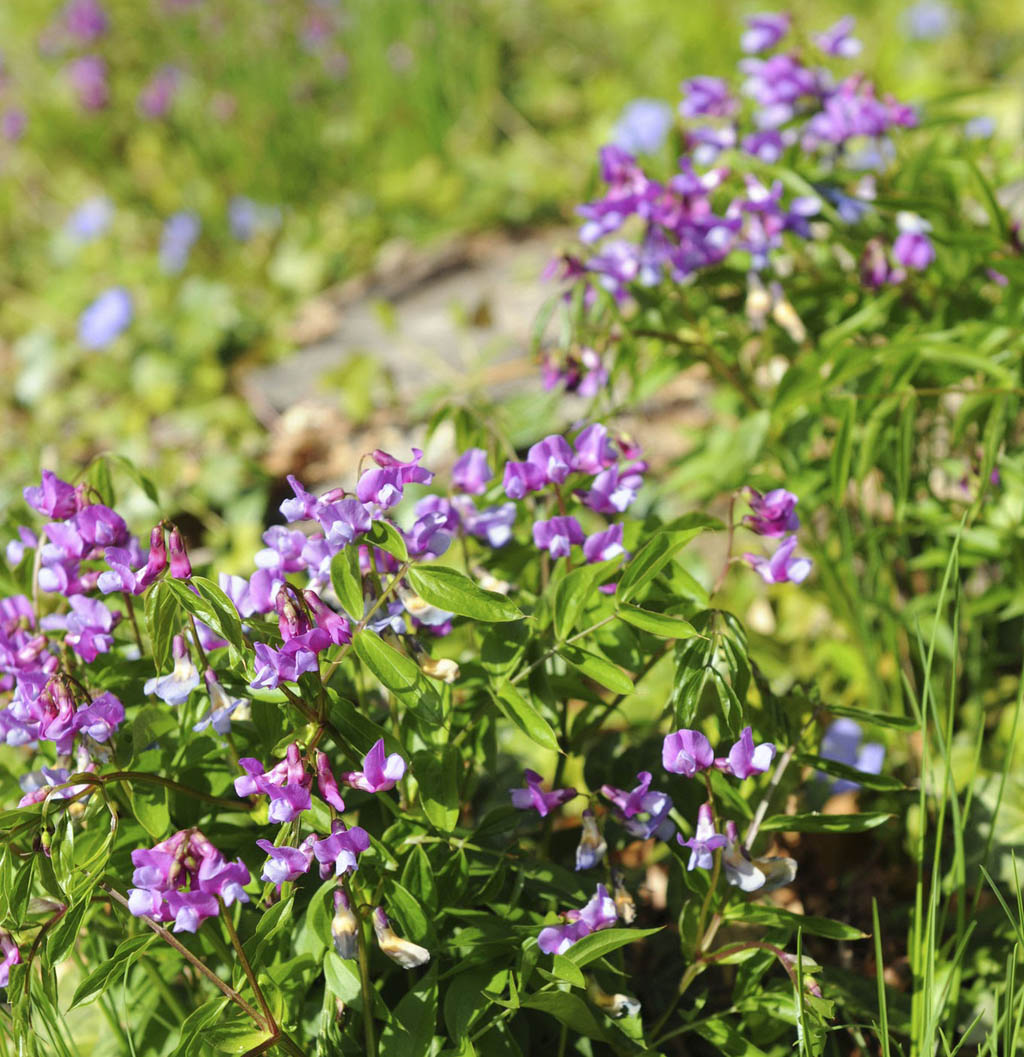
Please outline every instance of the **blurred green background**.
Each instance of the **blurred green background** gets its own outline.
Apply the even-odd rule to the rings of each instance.
[[[645,95],[675,103],[680,79],[700,73],[726,74],[737,60],[742,19],[762,4],[627,0],[102,0],[108,26],[91,41],[71,34],[66,3],[6,0],[0,7],[4,69],[0,100],[0,220],[4,249],[0,259],[1,503],[5,504],[47,464],[70,475],[94,453],[111,449],[132,458],[159,482],[167,511],[183,510],[209,525],[259,522],[269,482],[261,464],[266,433],[240,395],[239,379],[250,366],[289,356],[297,311],[315,293],[371,267],[382,246],[394,240],[425,246],[458,232],[566,223],[594,180],[594,157],[627,102]],[[992,116],[1006,139],[1019,136],[1024,68],[1024,7],[997,2],[842,3],[791,3],[800,33],[821,29],[846,12],[854,13],[866,48],[857,63],[903,99]],[[113,285],[126,287],[135,303],[132,325],[103,348],[86,349],[77,335],[80,313]],[[164,222],[180,210],[195,214],[202,228],[181,270],[162,268],[159,253]],[[67,227],[77,207],[102,195],[113,216],[103,234],[86,241]],[[106,65],[103,106],[83,107],[74,63],[95,55]],[[255,213],[245,240],[232,231],[232,208]],[[151,111],[162,87],[165,113]]]

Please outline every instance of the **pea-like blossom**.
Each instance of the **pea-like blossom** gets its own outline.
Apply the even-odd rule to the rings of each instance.
[[[65,519],[73,517],[82,506],[81,494],[75,487],[57,477],[52,471],[42,470],[41,485],[24,487],[23,494],[26,503],[39,513],[52,518]]]
[[[698,819],[694,836],[684,841],[681,834],[677,835],[677,842],[691,851],[687,869],[691,871],[696,868],[710,869],[713,864],[713,852],[725,846],[727,841],[725,836],[715,831],[712,807],[709,803],[705,803],[698,809]]]
[[[853,58],[860,54],[863,46],[860,40],[851,36],[856,20],[851,16],[844,16],[828,29],[814,36],[814,42],[819,49],[826,54],[842,58]]]
[[[283,883],[295,880],[309,870],[313,857],[313,844],[316,838],[311,833],[298,848],[286,846],[275,846],[271,841],[264,839],[257,840],[256,845],[268,854],[261,876],[261,880],[273,883],[280,889]]]
[[[372,921],[379,948],[384,954],[403,968],[409,969],[425,964],[430,958],[430,952],[425,948],[396,935],[391,927],[389,919],[383,908],[378,906],[373,912]]]
[[[67,66],[67,75],[80,106],[87,110],[96,110],[104,108],[109,100],[108,70],[105,60],[97,55],[86,55],[73,59]]]
[[[527,461],[538,469],[546,483],[559,484],[565,481],[572,469],[573,454],[566,439],[560,435],[552,434],[533,445],[528,450]]]
[[[664,793],[650,789],[652,774],[646,771],[637,773],[638,784],[631,792],[607,785],[601,786],[601,793],[612,802],[620,819],[631,834],[641,839],[647,839],[654,835],[667,840],[676,829],[669,816],[673,805],[671,799]]]
[[[551,519],[539,521],[534,524],[532,532],[535,545],[542,550],[547,550],[554,559],[570,555],[572,544],[583,544],[585,540],[584,532],[574,516],[560,516]]]
[[[730,748],[727,757],[715,759],[714,764],[716,768],[725,773],[742,780],[757,774],[765,773],[770,767],[777,751],[775,744],[765,742],[755,746],[752,734],[752,728],[748,726],[743,729],[740,739]]]
[[[0,987],[6,988],[9,983],[9,976],[11,967],[22,962],[19,949],[10,934],[0,929],[0,978]]]
[[[543,817],[547,816],[554,808],[569,801],[579,795],[573,787],[544,792],[541,788],[542,777],[534,771],[527,768],[524,772],[525,789],[521,788],[510,789],[509,792],[513,806],[521,811],[534,809]]]
[[[792,557],[797,544],[797,536],[791,535],[782,541],[772,558],[766,558],[750,553],[744,553],[744,559],[762,578],[768,585],[787,582],[802,583],[810,573],[812,566],[810,559]]]
[[[99,654],[108,652],[113,644],[112,630],[121,618],[121,613],[112,613],[100,600],[77,594],[70,597],[69,602],[71,609],[68,614],[51,614],[42,618],[39,625],[46,630],[62,629],[66,631],[65,642],[87,663],[91,663]]]
[[[538,491],[544,487],[547,482],[544,472],[540,466],[531,462],[522,462],[510,461],[505,464],[503,479],[503,489],[510,499],[516,500],[521,499],[529,492]]]
[[[587,474],[599,474],[617,463],[617,455],[608,434],[607,428],[602,423],[592,423],[582,430],[575,439],[573,444],[572,469]]]
[[[746,20],[747,28],[741,36],[741,48],[744,52],[756,54],[770,49],[776,46],[789,30],[791,19],[788,14],[767,12],[748,16]]]
[[[463,528],[468,534],[486,540],[491,547],[500,548],[510,541],[517,516],[517,507],[513,501],[479,511],[468,496],[456,497],[457,507]]]
[[[404,462],[380,450],[375,450],[372,456],[378,467],[364,472],[357,483],[356,492],[358,499],[363,503],[373,503],[383,509],[393,506],[402,498],[404,485],[415,483],[430,484],[434,474],[418,465],[423,453],[419,448],[412,448],[412,460]]]
[[[483,494],[486,490],[488,482],[493,478],[493,472],[488,464],[486,451],[479,448],[471,448],[462,454],[456,461],[452,469],[452,479],[454,486],[464,492],[476,495]]]
[[[575,870],[579,871],[591,868],[599,863],[607,850],[607,844],[602,835],[593,812],[587,809],[582,814],[581,838],[575,854]]]
[[[370,793],[375,793],[392,789],[405,774],[407,767],[406,762],[399,753],[386,754],[384,739],[379,739],[364,757],[362,771],[342,772],[341,779],[351,787]]]
[[[646,468],[646,463],[639,462],[621,470],[615,465],[596,474],[589,490],[576,493],[587,507],[597,512],[612,516],[626,511],[634,502],[643,483],[642,473]]]
[[[340,957],[350,960],[356,960],[358,951],[358,920],[352,910],[349,899],[345,892],[337,888],[334,893],[334,913],[331,923],[331,931],[335,949]]]
[[[684,118],[705,117],[728,117],[735,113],[738,106],[736,99],[732,96],[728,84],[724,78],[705,75],[699,75],[686,80],[681,84],[682,100],[679,107],[679,112]]]
[[[607,385],[610,375],[600,356],[594,349],[584,348],[577,354],[571,353],[563,358],[552,355],[546,355],[543,366],[542,383],[545,390],[550,390],[561,384],[566,392],[575,393],[584,398],[593,397]]]
[[[577,941],[585,936],[597,931],[614,926],[617,920],[616,904],[603,884],[597,884],[594,895],[582,909],[570,910],[563,914],[564,925],[544,927],[538,936],[538,945],[542,952],[552,954],[562,954]]]
[[[904,211],[897,213],[897,224],[899,231],[892,248],[893,256],[897,262],[907,268],[915,270],[924,270],[931,264],[935,257],[934,247],[928,235],[931,228],[930,224],[918,215]]]
[[[318,789],[322,798],[336,810],[342,812],[346,809],[340,794],[336,780],[331,769],[326,754],[318,750],[316,754],[316,770]]]
[[[240,798],[262,793],[270,798],[268,817],[270,821],[279,823],[293,821],[302,811],[311,809],[310,786],[313,777],[305,772],[298,744],[294,742],[287,747],[285,759],[276,764],[270,771],[265,771],[263,764],[254,758],[241,758],[238,763],[246,773],[233,781],[236,793]]]
[[[210,727],[220,735],[227,735],[231,729],[232,718],[249,718],[249,705],[243,698],[231,698],[220,684],[215,673],[209,668],[204,674],[210,698],[210,707],[194,725],[192,730],[200,732]]]
[[[618,523],[603,531],[595,533],[585,539],[583,546],[584,557],[588,563],[592,563],[609,560],[626,553],[622,544],[623,538],[623,524]]]
[[[796,530],[800,523],[794,508],[799,499],[796,495],[784,489],[775,489],[763,495],[752,488],[748,488],[748,497],[753,514],[744,516],[743,521],[758,535],[769,537],[777,537]]]
[[[320,628],[315,628],[305,634],[293,636],[277,650],[264,643],[255,642],[256,671],[254,679],[249,684],[252,689],[268,688],[274,690],[282,681],[295,682],[304,673],[316,671],[318,667],[318,653],[332,642],[329,635]]]
[[[680,729],[667,735],[663,741],[662,760],[665,770],[691,778],[701,771],[708,770],[714,763],[714,752],[708,739],[699,731],[688,729]]]
[[[735,821],[726,822],[726,842],[722,858],[727,882],[745,892],[761,891],[768,892],[790,883],[794,880],[797,870],[796,861],[789,857],[775,856],[752,858],[739,838]]]
[[[339,820],[334,820],[331,833],[327,838],[314,840],[313,845],[314,854],[320,865],[321,878],[325,878],[333,873],[337,877],[356,869],[358,855],[369,848],[370,842],[367,832],[359,826],[348,828]]]
[[[613,130],[612,139],[616,145],[633,154],[654,153],[660,150],[671,128],[673,119],[671,107],[662,100],[639,98],[627,104]]]
[[[170,674],[151,678],[144,684],[143,691],[148,695],[155,695],[168,704],[175,706],[182,704],[200,683],[200,675],[192,660],[186,643],[182,635],[175,635],[172,641],[172,651],[174,666]]]
[[[874,742],[862,743],[862,730],[857,722],[847,717],[839,717],[831,723],[824,733],[818,754],[823,758],[841,763],[867,774],[880,774],[885,757],[885,746]],[[819,771],[818,778],[831,781],[830,792],[835,793],[853,791],[861,787],[858,782],[847,779],[833,779]]]
[[[123,287],[118,286],[109,289],[98,296],[80,315],[78,323],[78,340],[86,349],[97,350],[105,347],[115,340],[131,323],[134,315],[134,306],[131,294]]]

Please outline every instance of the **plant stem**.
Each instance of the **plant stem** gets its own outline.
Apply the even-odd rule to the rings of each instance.
[[[127,591],[123,591],[122,594],[125,604],[126,609],[140,653],[145,651],[139,627],[137,621],[131,596]]]
[[[569,645],[590,634],[618,618],[619,613],[612,613],[593,625],[558,643],[547,651],[537,660],[521,671],[510,681],[511,685],[515,685],[551,657],[555,655],[562,646]]]
[[[373,1020],[373,1006],[374,992],[369,974],[369,964],[366,934],[367,922],[361,921],[358,933],[358,960],[362,995],[365,1050],[364,1057],[377,1057],[377,1045]]]
[[[250,963],[245,953],[227,908],[221,899],[217,899],[221,903],[222,919],[251,988],[263,1012],[267,1026],[267,1030],[274,1034],[279,1034],[279,1028],[259,985]]]

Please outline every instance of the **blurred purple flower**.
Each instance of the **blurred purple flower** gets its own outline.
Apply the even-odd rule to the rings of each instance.
[[[0,133],[9,142],[16,142],[22,138],[27,127],[27,114],[22,108],[15,106],[5,110],[0,121]]]
[[[822,736],[819,754],[822,758],[838,762],[865,773],[875,775],[880,774],[885,756],[885,747],[879,743],[862,743],[862,730],[858,723],[848,717],[841,717],[832,722]],[[858,782],[846,779],[832,779],[822,772],[818,772],[818,778],[831,781],[831,794],[852,791],[861,788]]]
[[[103,235],[108,228],[114,216],[114,209],[111,201],[106,195],[98,195],[85,200],[69,217],[64,227],[65,232],[78,243],[87,243]]]
[[[96,350],[103,348],[115,340],[131,324],[134,314],[134,307],[131,294],[122,286],[110,288],[97,297],[80,315],[78,323],[78,340],[85,348]]]
[[[98,0],[69,0],[64,9],[64,24],[68,33],[80,43],[89,43],[99,38],[107,31],[109,23],[106,13]]]
[[[73,59],[67,66],[67,74],[80,106],[84,109],[95,110],[104,108],[109,100],[109,89],[107,75],[107,66],[104,59],[95,55],[88,55]]]
[[[905,11],[905,24],[908,35],[913,39],[922,40],[935,40],[949,34],[955,26],[956,14],[951,5],[940,0],[920,0]]]
[[[794,509],[798,499],[796,495],[784,489],[775,489],[763,495],[752,488],[747,488],[748,498],[753,514],[743,516],[743,520],[756,534],[767,537],[777,537],[796,530],[800,523]]]
[[[452,470],[452,480],[454,485],[463,492],[476,495],[483,494],[487,488],[487,484],[493,477],[493,473],[488,465],[486,452],[479,448],[470,448],[456,460]]]
[[[160,68],[140,92],[137,104],[139,112],[148,118],[157,119],[164,117],[170,110],[178,91],[181,78],[180,72],[176,67],[168,65]]]
[[[927,233],[931,229],[927,221],[913,213],[902,211],[897,214],[897,224],[900,233],[894,241],[892,250],[894,258],[904,267],[916,270],[924,270],[931,264],[935,257],[934,247]]]
[[[509,789],[512,805],[519,810],[537,810],[541,817],[547,816],[550,811],[576,797],[579,793],[573,788],[566,788],[544,792],[541,788],[542,777],[534,771],[528,769],[523,772],[526,788]]]
[[[169,217],[163,226],[159,256],[161,269],[167,274],[176,274],[181,272],[186,266],[191,249],[200,234],[201,224],[196,213],[181,210]]]
[[[626,106],[614,128],[612,135],[612,141],[624,150],[634,154],[646,153],[651,155],[661,148],[672,125],[673,115],[671,107],[663,101],[653,99],[641,98],[631,102]]]
[[[802,583],[810,573],[812,566],[810,559],[804,558],[792,558],[792,554],[797,544],[797,536],[791,535],[784,539],[773,556],[769,559],[750,553],[743,554],[744,559],[762,578],[767,584],[775,584],[787,582]]]
[[[740,46],[745,53],[756,54],[770,49],[776,46],[789,30],[791,19],[788,14],[767,12],[749,16],[745,19],[748,27],[741,37]]]
[[[844,16],[832,26],[823,32],[814,36],[814,42],[818,48],[826,54],[842,58],[852,58],[858,55],[862,50],[863,46],[861,41],[851,36],[856,22],[855,18],[851,16]]]

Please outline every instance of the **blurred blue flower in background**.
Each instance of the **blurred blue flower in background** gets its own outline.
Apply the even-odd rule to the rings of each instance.
[[[653,153],[660,149],[674,120],[671,105],[659,100],[640,98],[627,105],[615,126],[612,136],[613,142],[622,149],[634,154],[641,153]]]
[[[78,325],[78,339],[83,346],[89,349],[99,349],[108,345],[127,328],[132,321],[134,314],[133,299],[128,290],[119,286],[110,288],[98,296],[80,315]]]
[[[186,211],[174,213],[166,222],[163,229],[159,257],[162,270],[169,274],[176,274],[182,271],[187,263],[191,249],[199,235],[201,228],[199,217],[194,213]]]
[[[955,13],[951,6],[941,0],[919,0],[919,2],[908,8],[905,13],[905,23],[908,36],[918,40],[935,40],[947,35],[954,28]]]
[[[819,754],[822,758],[844,764],[866,774],[880,774],[885,757],[885,747],[878,743],[861,744],[862,732],[860,725],[850,718],[840,717],[827,728],[822,738]],[[847,779],[835,779],[832,783],[830,792],[834,794],[859,789],[861,784]],[[827,775],[819,772],[819,778],[828,779]]]
[[[69,216],[64,229],[74,240],[84,244],[104,234],[108,228],[114,216],[114,209],[111,201],[107,196],[97,195],[86,200]]]
[[[241,242],[246,242],[258,233],[267,233],[277,228],[281,222],[281,211],[278,207],[257,202],[245,196],[237,195],[230,200],[228,211],[229,226],[233,237]]]

